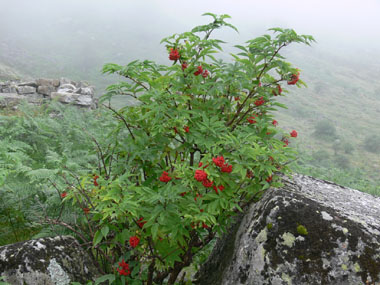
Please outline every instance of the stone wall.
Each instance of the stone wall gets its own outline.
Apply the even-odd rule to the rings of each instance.
[[[26,82],[20,81],[14,81],[0,82],[0,107],[13,107],[18,104],[23,100],[33,104],[40,104],[49,100],[56,100],[62,103],[75,105],[86,108],[92,109],[96,108],[96,100],[94,97],[94,88],[87,83],[82,81],[77,82],[64,78],[59,79],[38,79]]]

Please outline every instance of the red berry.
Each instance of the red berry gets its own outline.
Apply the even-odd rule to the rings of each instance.
[[[294,130],[290,133],[291,137],[297,137],[298,133]]]

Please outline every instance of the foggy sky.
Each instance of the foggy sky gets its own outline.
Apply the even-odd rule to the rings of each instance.
[[[0,61],[5,52],[14,57],[26,56],[33,51],[33,57],[40,56],[46,65],[55,64],[60,69],[65,64],[64,60],[59,61],[59,56],[79,60],[84,68],[92,62],[99,66],[105,62],[145,57],[156,60],[167,59],[164,46],[159,44],[161,39],[174,33],[179,33],[190,30],[194,26],[210,22],[211,18],[200,16],[207,11],[217,14],[229,14],[232,18],[228,20],[239,29],[239,34],[228,28],[216,32],[214,36],[237,44],[265,33],[268,28],[274,27],[293,28],[297,33],[313,35],[318,42],[313,48],[319,50],[326,50],[351,57],[361,53],[368,53],[367,57],[380,64],[380,51],[380,0],[309,0],[305,1],[285,0],[216,0],[209,1],[201,0],[182,1],[176,0],[0,0],[0,54]]]
[[[356,42],[361,40],[379,42],[380,34],[380,0],[309,0],[305,1],[293,0],[267,0],[263,1],[237,0],[223,0],[211,1],[193,0],[189,1],[169,0],[15,0],[0,0],[0,8],[1,12],[0,25],[15,31],[47,25],[51,25],[74,18],[87,23],[97,23],[102,22],[106,25],[120,24],[132,27],[138,31],[150,32],[154,35],[165,35],[174,31],[178,32],[188,29],[204,20],[200,15],[206,12],[210,12],[218,14],[228,14],[232,16],[232,21],[239,29],[244,36],[249,36],[250,31],[259,32],[273,26],[292,27],[300,33],[312,34],[317,38],[333,38]]]

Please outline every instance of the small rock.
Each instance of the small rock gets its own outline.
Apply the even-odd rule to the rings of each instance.
[[[82,87],[84,88],[80,88],[80,92],[76,92],[84,95],[94,95],[94,88],[92,87]]]
[[[75,85],[71,84],[67,84],[69,83],[65,84],[61,84],[58,89],[57,92],[74,93],[75,88],[76,89]]]

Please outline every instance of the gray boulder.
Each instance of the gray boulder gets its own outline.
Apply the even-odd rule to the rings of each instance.
[[[17,91],[16,86],[10,85],[8,85],[2,88],[2,93],[17,93]]]
[[[37,92],[40,94],[48,96],[50,96],[51,92],[55,92],[57,88],[52,85],[41,85],[43,86],[38,86]]]
[[[5,281],[11,284],[35,285],[39,284],[54,285],[67,285],[73,282],[78,282],[85,285],[90,280],[92,281],[99,276],[99,272],[88,253],[84,251],[76,240],[70,236],[60,236],[52,238],[44,238],[17,243],[0,247],[0,272]]]
[[[380,284],[380,205],[380,198],[328,182],[301,175],[294,175],[293,179],[283,178],[284,186],[279,189],[269,189],[258,203],[251,205],[243,218],[218,241],[208,261],[197,274],[195,284],[273,284],[333,284],[337,285],[364,284]]]
[[[36,92],[36,88],[29,86],[18,86],[16,87],[18,94],[31,94]]]
[[[94,88],[92,87],[81,87],[76,89],[75,88],[74,93],[76,93],[84,95],[94,95]]]
[[[0,108],[4,108],[13,107],[19,104],[23,100],[27,100],[27,97],[24,95],[20,95],[16,93],[1,93],[0,96]]]
[[[18,84],[18,86],[28,86],[36,88],[38,87],[37,83],[34,81],[29,81],[27,82],[23,82]]]
[[[52,92],[50,96],[52,100],[53,99],[57,100],[62,103],[71,104],[69,103],[85,107],[91,107],[93,102],[93,100],[92,96],[88,95],[84,95],[72,93],[64,92]]]

